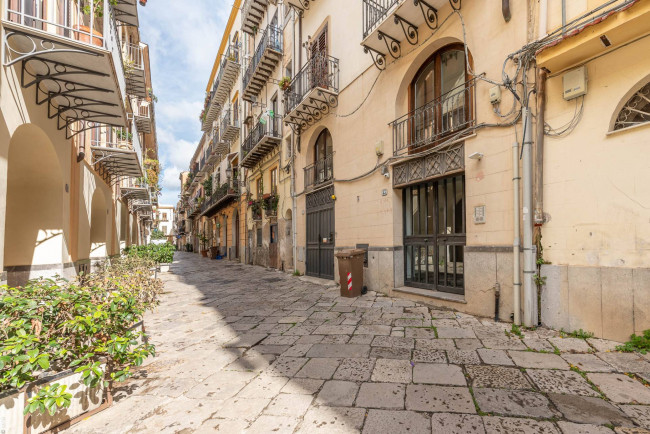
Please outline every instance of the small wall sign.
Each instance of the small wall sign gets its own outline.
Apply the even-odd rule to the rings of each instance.
[[[479,206],[475,206],[474,209],[474,223],[477,224],[485,224],[486,220],[485,205],[481,205]]]

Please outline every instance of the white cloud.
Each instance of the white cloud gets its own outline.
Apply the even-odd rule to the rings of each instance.
[[[162,195],[159,199],[161,204],[176,204],[180,190],[179,173],[188,169],[189,163],[202,134],[198,117],[202,108],[205,90],[227,19],[232,7],[232,0],[199,0],[183,1],[157,0],[139,8],[142,40],[149,44],[153,86],[158,102],[156,106],[156,119],[160,161],[163,168],[161,177]]]

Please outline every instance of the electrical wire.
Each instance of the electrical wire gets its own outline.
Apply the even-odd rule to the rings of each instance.
[[[545,122],[544,129],[544,135],[555,138],[563,137],[571,133],[576,127],[580,121],[582,117],[584,109],[584,95],[580,97],[580,106],[578,109],[578,98],[576,98],[575,103],[575,107],[573,115],[571,119],[565,124],[557,128],[552,128],[549,124]]]

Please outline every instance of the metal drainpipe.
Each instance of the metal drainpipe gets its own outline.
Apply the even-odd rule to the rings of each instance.
[[[509,22],[511,18],[510,4],[510,0],[502,0],[502,14],[505,21],[505,22]]]
[[[533,276],[536,272],[535,267],[534,249],[533,244],[532,187],[532,122],[530,113],[528,108],[522,108],[524,128],[523,150],[522,154],[523,162],[523,207],[522,214],[523,220],[523,244],[524,266],[524,278],[523,282],[524,296],[524,325],[528,327],[536,326],[537,322],[536,304],[537,300],[535,288],[533,284]]]
[[[538,71],[537,82],[537,113],[535,163],[535,199],[534,222],[536,227],[540,226],[544,223],[543,208],[543,167],[544,145],[545,108],[545,91],[547,72],[543,67]]]
[[[292,207],[292,239],[293,261],[293,269],[295,274],[297,267],[297,201],[295,183],[296,171],[295,173],[296,150],[296,139],[295,134],[292,129],[291,142],[291,154],[290,158],[291,163],[290,167],[291,171],[291,185]],[[295,58],[296,39],[295,18],[295,9],[292,13],[292,22],[293,44],[292,48],[294,52],[294,60]],[[296,74],[293,72],[297,70],[296,62],[292,62],[292,77]]]
[[[513,153],[513,211],[514,219],[513,242],[513,296],[514,324],[521,325],[521,290],[520,267],[520,247],[521,243],[520,236],[520,186],[519,157],[519,146],[518,142],[514,142],[512,147]]]

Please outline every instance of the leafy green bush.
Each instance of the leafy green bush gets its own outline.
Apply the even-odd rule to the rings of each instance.
[[[167,237],[162,231],[157,228],[154,228],[152,231],[151,235],[151,239],[154,240],[166,239]]]
[[[131,257],[137,257],[151,260],[157,263],[169,263],[173,262],[173,257],[176,250],[175,246],[170,243],[155,245],[155,244],[131,246],[124,249],[124,254]]]
[[[129,329],[141,320],[145,312],[152,309],[158,304],[157,297],[162,291],[162,281],[151,278],[150,268],[154,265],[151,260],[134,257],[125,257],[105,263],[99,271],[70,281],[61,278],[33,280],[23,287],[0,286],[0,387],[0,391],[20,388],[34,381],[46,372],[59,372],[72,368],[81,375],[83,383],[92,388],[102,383],[110,393],[113,381],[122,381],[131,375],[131,367],[140,365],[149,355],[155,355],[154,345],[137,342],[143,333]],[[55,413],[57,409],[69,407],[71,396],[63,385],[53,384],[39,389],[28,401],[25,413],[37,411]]]
[[[615,348],[617,351],[628,352],[632,352],[637,351],[642,354],[646,354],[650,349],[650,328],[649,330],[645,330],[641,336],[637,336],[636,334],[632,334],[629,341],[622,345],[620,345]]]

